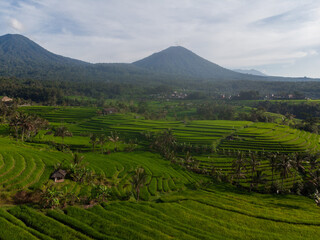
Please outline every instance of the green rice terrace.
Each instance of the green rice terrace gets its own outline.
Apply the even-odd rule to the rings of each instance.
[[[206,120],[181,121],[163,120],[146,120],[142,115],[130,113],[101,114],[96,107],[57,107],[31,106],[19,108],[20,113],[34,114],[48,121],[48,125],[40,130],[26,135],[26,141],[20,140],[21,130],[10,122],[0,123],[0,239],[320,239],[320,209],[317,205],[318,197],[315,191],[320,183],[318,164],[320,141],[319,135],[278,124],[244,121]],[[61,182],[53,180],[52,176],[57,170],[65,173]]]

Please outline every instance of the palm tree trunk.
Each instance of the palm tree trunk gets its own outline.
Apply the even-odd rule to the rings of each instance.
[[[140,188],[138,188],[136,189],[137,195],[137,201],[139,201],[140,192]]]
[[[252,167],[252,172],[251,181],[250,192],[252,190],[254,182],[253,184],[253,182],[254,170]]]

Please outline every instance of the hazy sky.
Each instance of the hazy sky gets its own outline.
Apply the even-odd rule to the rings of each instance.
[[[17,33],[25,35],[50,51],[65,56],[91,62],[132,62],[173,45],[181,45],[201,56],[224,67],[245,69],[254,68],[271,75],[320,77],[320,0],[314,0],[139,0],[0,0],[0,36],[9,33]]]

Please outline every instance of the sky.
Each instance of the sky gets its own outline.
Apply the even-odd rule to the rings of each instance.
[[[279,76],[314,77],[320,77],[320,0],[173,0],[33,0],[0,0],[0,36],[9,33],[21,34],[31,39],[48,50],[57,54],[93,63],[102,62],[124,62],[129,63],[143,58],[153,53],[175,45],[183,46],[204,58],[221,66],[231,69],[257,69],[269,75]]]

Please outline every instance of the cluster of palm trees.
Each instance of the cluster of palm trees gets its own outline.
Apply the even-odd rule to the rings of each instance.
[[[73,190],[69,190],[67,185],[60,189],[56,186],[47,184],[42,189],[38,190],[35,194],[39,194],[39,200],[38,202],[42,208],[64,208],[71,205],[75,205],[77,203],[84,203],[93,205],[94,204],[104,202],[109,200],[111,196],[111,190],[108,186],[102,185],[98,185],[92,184],[91,189],[89,196],[85,196],[79,197]]]
[[[64,146],[64,138],[67,137],[72,137],[73,135],[72,133],[66,126],[62,125],[60,126],[56,128],[55,127],[55,131],[54,136],[57,136],[62,138],[62,143]]]
[[[95,149],[98,144],[100,147],[101,153],[104,154],[105,152],[105,145],[108,141],[114,143],[115,147],[115,151],[117,151],[118,145],[117,145],[120,140],[120,138],[117,132],[113,131],[112,130],[109,136],[108,136],[104,134],[98,134],[94,133],[90,134],[90,143],[92,146],[92,151],[95,152]]]
[[[96,181],[97,177],[93,170],[92,170],[86,166],[88,165],[82,160],[84,160],[84,156],[77,153],[73,154],[73,160],[71,164],[65,167],[64,167],[67,172],[68,175],[73,181],[81,183],[88,183],[88,184],[97,182]],[[60,168],[62,166],[56,166],[56,168]]]
[[[22,142],[23,141],[27,140],[37,135],[39,131],[40,130],[48,126],[48,121],[41,118],[37,116],[30,115],[19,112],[16,112],[11,116],[9,124],[10,128],[13,132],[13,133],[17,140],[20,138]]]
[[[24,113],[17,111],[17,107],[16,103],[9,105],[5,104],[7,103],[0,102],[0,122],[7,123],[9,124],[10,129],[17,140],[19,139],[22,141],[28,140],[33,137],[36,136],[39,131],[40,130],[48,126],[48,121],[41,118],[37,116]]]
[[[229,172],[228,176],[228,180],[239,186],[241,185],[241,179],[249,179],[250,183],[250,190],[257,189],[259,184],[264,184],[266,188],[266,183],[270,181],[266,178],[268,177],[264,172],[265,167],[260,166],[262,161],[268,161],[269,169],[271,170],[271,182],[269,190],[276,192],[287,192],[288,190],[299,194],[310,195],[314,194],[317,190],[320,190],[320,176],[319,161],[320,155],[315,153],[315,154],[305,152],[289,153],[277,153],[279,152],[263,153],[238,151],[232,162],[232,171]],[[293,186],[287,190],[284,185],[285,181],[289,177],[293,177]],[[217,178],[221,178],[222,172],[213,167],[212,175]],[[275,175],[280,176],[281,183],[275,179]]]
[[[177,143],[176,139],[171,129],[168,129],[163,131],[156,135],[152,135],[148,136],[151,141],[151,143],[150,148],[156,151],[162,155],[164,157],[169,160],[171,160],[176,157],[175,156],[176,149]]]
[[[280,193],[292,192],[305,195],[314,195],[316,191],[320,191],[320,162],[317,160],[320,159],[320,154],[316,153],[302,152],[290,153],[268,152],[234,151],[236,150],[226,152],[225,149],[218,150],[213,147],[200,147],[198,152],[204,153],[211,152],[211,153],[218,152],[224,155],[228,155],[233,158],[232,165],[232,170],[227,173],[215,167],[210,172],[205,168],[201,167],[199,161],[192,157],[189,150],[196,150],[191,144],[181,143],[177,142],[171,130],[164,130],[156,135],[147,132],[143,133],[144,137],[151,142],[151,148],[173,163],[178,164],[193,172],[204,174],[210,174],[216,178],[224,181],[231,182],[238,186],[244,185],[241,183],[250,183],[249,190],[260,190]],[[293,184],[289,186],[285,182],[290,176],[293,180]],[[266,170],[267,168],[271,171],[271,182]],[[184,157],[179,157],[179,153],[186,153]],[[268,167],[265,165],[266,160],[268,163]],[[264,162],[264,166],[261,166],[262,161]],[[258,188],[262,185],[265,188]],[[276,180],[275,176],[279,177]]]
[[[39,203],[42,208],[51,208],[51,209],[59,207],[64,208],[68,205],[73,205],[77,202],[79,202],[79,198],[73,191],[69,191],[67,187],[62,188],[64,189],[59,189],[55,186],[51,185],[47,185],[42,188],[42,189],[38,190],[40,199]]]

